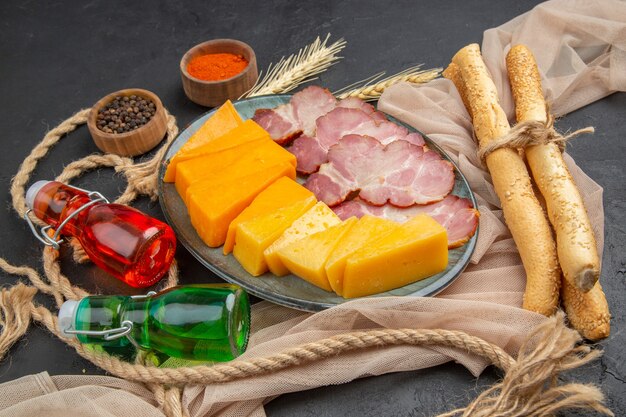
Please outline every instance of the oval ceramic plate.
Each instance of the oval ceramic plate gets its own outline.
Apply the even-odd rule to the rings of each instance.
[[[244,270],[232,255],[224,256],[221,248],[211,248],[205,245],[192,226],[185,206],[172,183],[164,183],[163,178],[167,160],[174,155],[215,111],[214,109],[197,119],[183,131],[179,135],[170,146],[160,164],[159,173],[159,201],[167,220],[176,232],[178,239],[201,263],[228,282],[239,284],[252,294],[259,297],[289,307],[309,311],[318,311],[348,301],[340,296],[320,289],[293,275],[277,277],[269,273],[255,278]],[[445,271],[407,286],[370,297],[393,296],[432,296],[444,289],[464,270],[476,245],[477,232],[464,246],[449,251],[449,262]],[[241,100],[233,103],[238,112],[244,120],[252,117],[258,108],[273,108],[289,101],[292,95],[272,95]],[[466,180],[455,165],[456,182],[452,194],[470,199],[475,208],[476,202]],[[450,160],[448,156],[434,143],[429,138],[425,137],[428,146],[441,154],[443,158]],[[412,127],[405,125],[390,117],[395,122],[415,131]]]

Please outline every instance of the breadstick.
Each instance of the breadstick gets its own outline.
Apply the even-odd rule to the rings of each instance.
[[[558,264],[555,245],[547,218],[533,192],[529,175],[524,162],[516,150],[508,148],[500,148],[486,156],[486,164],[491,175],[495,190],[501,202],[505,220],[517,245],[527,276],[527,281],[523,304],[524,308],[549,316],[556,311],[559,296],[560,280],[560,270]],[[472,44],[462,48],[451,60],[460,70],[473,117],[474,128],[480,147],[507,133],[510,128],[506,115],[498,103],[498,97],[496,88],[483,61],[477,44]]]
[[[469,103],[466,89],[462,77],[460,70],[456,64],[450,63],[448,67],[444,71],[442,74],[444,77],[452,81],[460,95],[463,102],[471,118],[472,117],[471,108]]]
[[[589,291],[599,279],[600,271],[600,263],[592,228],[580,194],[555,143],[526,147],[526,155],[533,178],[546,202],[549,219],[556,233],[557,251],[559,262],[565,278],[570,284],[582,291]],[[516,108],[517,122],[534,120],[546,123],[547,118],[546,106],[537,65],[531,52],[525,45],[517,45],[511,49],[506,58],[508,72]]]
[[[610,332],[610,316],[607,300],[598,281],[600,264],[593,232],[579,192],[574,183],[558,148],[555,144],[533,146],[526,148],[526,155],[533,177],[545,199],[550,220],[556,232],[558,258],[565,278],[562,284],[562,292],[563,304],[571,324],[587,339],[598,340],[607,337]],[[531,51],[522,44],[512,47],[506,58],[510,82],[516,106],[516,116],[518,121],[535,120],[543,122],[547,121],[546,104],[542,91],[540,78],[537,66]]]
[[[606,298],[599,281],[594,285],[592,289],[585,293],[572,286],[567,280],[563,280],[562,287],[562,295],[564,308],[570,323],[583,337],[595,341],[608,337],[610,333],[610,314]]]

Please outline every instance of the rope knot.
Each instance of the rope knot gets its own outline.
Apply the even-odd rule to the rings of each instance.
[[[484,146],[479,148],[478,155],[483,164],[485,164],[487,156],[497,150],[502,148],[523,149],[527,147],[552,143],[558,146],[562,153],[565,149],[565,146],[568,141],[579,135],[583,134],[594,133],[594,127],[588,127],[579,129],[564,136],[554,129],[554,117],[548,113],[548,118],[546,122],[530,120],[521,122],[516,125],[506,134],[496,139]]]

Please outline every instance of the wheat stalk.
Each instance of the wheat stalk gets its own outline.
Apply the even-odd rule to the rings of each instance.
[[[270,64],[266,73],[261,79],[261,76],[253,88],[243,94],[241,98],[270,94],[274,94],[285,93],[292,90],[301,84],[317,78],[316,75],[324,71],[341,59],[341,57],[336,55],[346,46],[346,40],[340,39],[330,45],[327,45],[330,35],[329,33],[323,41],[319,37],[311,44],[286,58],[282,57],[278,63],[274,65]]]
[[[426,70],[421,70],[422,63],[386,78],[378,81],[386,73],[382,72],[374,75],[366,79],[345,87],[333,93],[337,98],[342,99],[350,97],[356,97],[366,101],[378,100],[384,90],[392,85],[402,81],[417,84],[422,84],[437,78],[440,74],[443,68],[437,68]]]

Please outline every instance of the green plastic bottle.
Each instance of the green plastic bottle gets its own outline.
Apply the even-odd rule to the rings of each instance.
[[[126,296],[88,296],[79,301],[69,300],[64,303],[59,312],[59,329],[66,337],[75,337],[82,343],[102,345],[112,347],[121,347],[132,344],[141,349],[152,349],[172,357],[204,361],[227,361],[235,358],[245,351],[249,335],[250,321],[250,306],[247,294],[240,286],[228,284],[200,284],[174,287],[161,292],[136,297]]]

